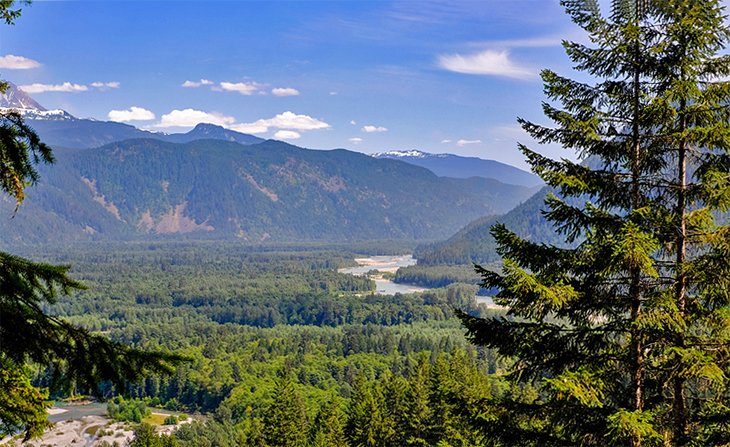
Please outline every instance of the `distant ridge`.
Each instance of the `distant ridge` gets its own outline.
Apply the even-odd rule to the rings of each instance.
[[[8,81],[8,89],[0,98],[0,112],[11,109],[21,114],[29,125],[37,132],[43,141],[53,147],[81,149],[93,148],[120,141],[139,138],[149,138],[176,143],[185,143],[201,139],[211,139],[235,142],[241,144],[256,144],[266,140],[255,136],[238,132],[208,123],[200,123],[187,133],[176,133],[170,134],[146,131],[124,123],[109,121],[99,121],[92,119],[80,119],[61,109],[48,110],[12,83]]]
[[[563,246],[564,242],[553,226],[545,218],[542,212],[546,207],[544,203],[546,196],[553,190],[548,187],[543,187],[534,195],[504,215],[482,217],[471,222],[448,239],[444,241],[419,246],[414,255],[417,259],[419,265],[461,265],[482,264],[499,261],[501,257],[497,252],[497,245],[490,232],[491,227],[498,223],[504,224],[507,228],[528,240]]]
[[[40,166],[41,182],[28,190],[26,200],[11,222],[4,224],[0,243],[45,243],[49,241],[162,239],[218,239],[260,242],[383,240],[434,240],[446,238],[478,216],[504,213],[534,193],[534,188],[505,184],[493,179],[474,177],[463,179],[440,177],[424,168],[388,159],[376,159],[360,153],[343,150],[309,150],[273,140],[251,145],[211,139],[200,139],[187,143],[171,143],[149,138],[122,141],[94,149],[57,151],[57,162],[52,166]],[[0,219],[13,213],[12,203],[0,203]]]
[[[390,151],[372,154],[376,158],[396,159],[428,169],[440,176],[460,178],[478,177],[493,178],[505,183],[532,187],[544,185],[540,178],[528,172],[498,161],[481,159],[476,157],[465,157],[452,154],[434,154],[416,150],[395,151]]]
[[[164,135],[157,134],[154,138],[161,139],[165,141],[177,143],[185,143],[196,140],[203,139],[212,139],[233,142],[246,145],[257,144],[265,141],[264,139],[251,135],[230,130],[217,125],[206,123],[200,123],[187,133],[168,134]]]

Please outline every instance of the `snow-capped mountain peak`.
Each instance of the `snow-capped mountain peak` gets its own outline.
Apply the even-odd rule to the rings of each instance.
[[[26,109],[30,109],[38,111],[46,111],[46,109],[37,102],[29,95],[18,88],[15,84],[6,81],[7,83],[7,88],[4,94],[0,95],[0,108]]]
[[[7,81],[7,89],[0,97],[0,113],[5,113],[12,111],[19,113],[23,118],[33,120],[46,120],[50,121],[65,120],[73,120],[77,118],[62,109],[48,110],[38,103],[29,95],[21,90],[13,83]]]
[[[393,150],[385,152],[377,153],[372,154],[373,157],[378,158],[423,158],[433,155],[417,150],[408,150],[404,151]]]
[[[41,110],[30,108],[4,107],[0,107],[0,113],[5,113],[12,111],[19,113],[24,119],[33,120],[46,120],[50,121],[67,120],[75,120],[75,117],[64,110],[60,109],[48,110]]]

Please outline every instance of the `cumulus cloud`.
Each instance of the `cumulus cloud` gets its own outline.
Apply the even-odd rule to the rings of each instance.
[[[179,110],[175,109],[167,114],[162,115],[159,123],[154,125],[155,128],[182,127],[193,127],[200,123],[208,123],[228,127],[232,127],[235,123],[235,118],[213,112],[208,112],[187,108],[189,109]]]
[[[41,65],[39,62],[25,57],[10,54],[0,57],[0,69],[14,69],[19,70],[39,68]]]
[[[274,138],[282,140],[290,140],[297,139],[301,137],[301,134],[295,131],[285,130],[279,130],[274,134]]]
[[[262,119],[249,123],[238,123],[234,117],[229,116],[214,112],[207,112],[189,108],[182,110],[174,110],[161,116],[160,121],[152,126],[152,128],[187,127],[193,127],[200,123],[210,123],[240,132],[254,134],[265,133],[271,130],[276,130],[274,137],[278,139],[287,140],[301,138],[301,131],[324,129],[330,128],[330,124],[307,115],[301,115],[288,111],[267,119]],[[136,108],[132,107],[127,111],[112,111],[124,113],[116,116],[124,117]]]
[[[120,87],[120,83],[115,81],[111,81],[113,82],[94,82],[90,84],[90,86],[99,89],[103,90],[110,89],[115,89]]]
[[[230,126],[231,129],[239,132],[251,134],[265,133],[268,132],[269,128],[267,125],[260,123],[266,120],[259,120],[253,123],[241,123]]]
[[[271,93],[275,96],[283,97],[284,96],[296,96],[300,95],[300,93],[297,89],[293,88],[272,88]]]
[[[357,124],[355,120],[351,120],[350,123],[351,125],[355,125]]]
[[[84,92],[89,90],[88,86],[67,82],[60,84],[45,84],[37,83],[24,85],[20,85],[19,88],[25,92],[31,94],[49,92],[66,92],[75,93]]]
[[[156,117],[154,113],[146,109],[137,106],[133,106],[126,110],[112,110],[107,114],[110,120],[119,122],[140,121],[146,121],[155,119]]]
[[[354,144],[358,144],[362,143],[363,139],[358,137],[352,137],[354,138],[349,138],[349,141]]]
[[[477,140],[473,140],[459,139],[456,144],[461,147],[468,145],[477,144],[483,143],[482,142],[482,141],[478,139]]]
[[[241,82],[237,83],[225,82],[220,82],[219,87],[224,91],[234,91],[246,96],[250,96],[260,90],[261,85],[255,82]]]
[[[467,55],[454,54],[452,55],[443,55],[438,58],[438,63],[440,67],[450,71],[466,74],[499,76],[518,79],[528,79],[536,77],[536,72],[527,67],[521,66],[510,59],[509,51],[504,50],[500,51],[486,50],[478,53]]]
[[[211,85],[215,84],[211,81],[207,79],[201,79],[198,81],[193,81],[187,80],[180,86],[187,88],[197,88],[202,86]]]
[[[388,130],[386,127],[370,125],[366,125],[361,128],[362,132],[370,133],[376,133],[387,132]]]
[[[251,123],[242,123],[231,127],[235,130],[247,133],[262,133],[266,132],[271,128],[295,130],[311,130],[326,129],[331,127],[328,123],[312,117],[305,115],[296,114],[290,111],[279,114],[272,118],[266,119],[260,119]]]

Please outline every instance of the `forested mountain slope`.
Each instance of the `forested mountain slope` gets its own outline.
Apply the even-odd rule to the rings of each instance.
[[[496,251],[496,244],[490,233],[490,228],[497,223],[503,223],[509,229],[522,237],[535,241],[560,245],[562,239],[558,236],[553,227],[542,215],[542,210],[546,208],[544,201],[546,196],[550,191],[550,187],[544,187],[533,196],[504,215],[482,217],[473,221],[445,241],[422,245],[418,247],[414,256],[418,259],[418,265],[433,265],[484,264],[497,261],[501,258]]]
[[[28,197],[12,221],[6,221],[2,238],[3,242],[41,242],[49,240],[63,240],[161,238],[206,238],[263,241],[399,239],[416,240],[444,238],[478,216],[505,212],[530,196],[535,190],[483,178],[458,179],[439,177],[426,169],[391,160],[381,160],[345,150],[321,151],[304,149],[277,141],[246,145],[218,140],[197,140],[183,145],[151,139],[138,139],[115,143],[91,150],[56,150],[57,162],[41,171],[41,184],[28,190]],[[5,202],[0,211],[9,220],[13,206]]]
[[[187,133],[178,133],[168,134],[145,131],[130,125],[116,122],[74,118],[68,119],[33,119],[33,114],[25,118],[27,123],[34,129],[45,143],[53,147],[93,148],[120,141],[131,139],[148,138],[177,143],[184,143],[200,139],[216,139],[237,142],[243,144],[256,144],[265,140],[251,135],[233,131],[213,124],[201,123]]]

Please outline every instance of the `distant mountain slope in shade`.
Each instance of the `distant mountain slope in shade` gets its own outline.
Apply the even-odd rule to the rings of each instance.
[[[450,154],[433,154],[415,150],[408,151],[391,151],[373,154],[373,157],[395,159],[426,168],[440,176],[460,178],[466,178],[475,176],[498,179],[505,183],[520,185],[531,187],[544,185],[542,180],[534,174],[500,162],[472,157],[466,157]]]
[[[424,168],[344,150],[322,151],[304,149],[277,141],[268,141],[248,146],[225,141],[197,140],[182,145],[147,138],[114,143],[92,150],[58,150],[56,164],[41,170],[41,184],[28,189],[26,201],[11,221],[13,203],[0,203],[0,219],[7,218],[0,240],[6,243],[85,240],[122,240],[146,238],[207,238],[256,241],[313,241],[387,239],[420,240],[445,238],[478,216],[505,212],[533,194],[536,189],[505,184],[492,179],[479,178],[459,179],[439,177]]]
[[[251,135],[230,130],[217,125],[206,123],[199,123],[196,127],[186,133],[169,134],[163,135],[159,134],[155,134],[154,138],[169,142],[178,143],[185,143],[201,139],[211,139],[227,141],[247,145],[261,143],[264,139]]]
[[[480,218],[472,222],[445,241],[419,246],[414,255],[417,259],[419,265],[434,265],[485,264],[497,261],[501,258],[496,251],[496,244],[490,233],[491,227],[497,223],[501,223],[520,236],[529,240],[561,246],[565,244],[563,238],[556,233],[554,228],[542,215],[542,210],[546,208],[544,201],[547,195],[552,190],[548,187],[543,187],[534,195],[524,202],[502,216],[489,216]]]
[[[226,129],[213,124],[201,123],[187,133],[169,134],[151,132],[139,129],[131,125],[108,121],[98,121],[86,119],[58,120],[36,119],[32,116],[27,116],[26,121],[39,135],[43,141],[51,146],[78,148],[93,148],[116,142],[130,139],[149,138],[176,143],[184,143],[200,139],[215,139],[236,142],[243,144],[255,144],[264,141],[263,139],[250,135]]]

